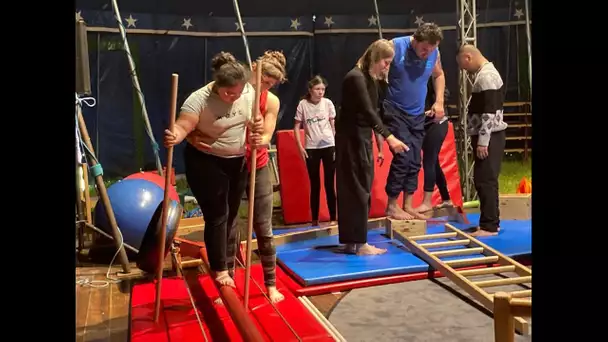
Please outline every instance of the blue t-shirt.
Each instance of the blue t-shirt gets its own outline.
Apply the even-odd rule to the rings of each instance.
[[[411,44],[412,36],[393,38],[395,55],[390,67],[388,78],[388,87],[385,101],[404,112],[414,116],[424,114],[427,91],[427,84],[438,57],[438,48],[431,52],[426,60],[420,59],[416,54]]]

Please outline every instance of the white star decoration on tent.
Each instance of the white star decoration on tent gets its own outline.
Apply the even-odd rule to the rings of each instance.
[[[331,16],[329,17],[325,17],[324,25],[326,25],[329,29],[331,26],[331,25],[335,24],[335,23],[332,18]]]
[[[240,31],[241,28],[238,22],[235,22],[236,31]],[[245,22],[241,23],[243,24],[243,30],[246,25],[246,23]]]
[[[190,30],[188,29],[194,25],[192,24],[191,23],[191,18],[187,18],[189,19],[184,18],[183,21],[183,22],[181,26],[186,28],[186,30]]]
[[[372,15],[372,16],[367,19],[368,21],[368,26],[377,26],[377,19],[376,17]]]
[[[299,26],[302,24],[300,23],[298,18],[294,19],[296,20],[290,20],[291,22],[290,28],[292,28],[296,30],[297,31]]]
[[[131,27],[135,28],[136,26],[136,24],[135,24],[138,19],[133,18],[131,14],[129,17],[130,18],[125,18],[126,22],[127,20],[127,28]]]
[[[416,23],[419,27],[420,26],[426,22],[423,20],[423,16],[416,16],[415,25]]]
[[[524,15],[523,10],[521,9],[516,9],[514,14],[514,18],[515,16],[519,21]]]

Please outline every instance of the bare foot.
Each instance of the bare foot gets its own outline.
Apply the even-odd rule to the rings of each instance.
[[[476,231],[469,234],[470,235],[474,237],[479,237],[494,236],[498,235],[498,232],[491,232],[484,230],[480,228]]]
[[[349,254],[356,254],[357,252],[356,244],[348,243],[350,244],[345,244],[343,249],[344,253]]]
[[[441,208],[450,207],[454,206],[452,201],[450,200],[446,201],[445,201],[440,204],[435,207],[437,208]]]
[[[275,286],[268,286],[267,289],[268,295],[272,303],[277,303],[283,300],[284,298],[284,296],[277,290]]]
[[[403,208],[404,212],[410,216],[412,218],[408,218],[409,220],[414,219],[418,219],[425,220],[430,217],[428,217],[419,212],[417,212],[414,208],[405,206],[407,207],[405,207]]]
[[[221,298],[222,297],[218,298],[213,302],[216,305],[223,305],[223,302]]]
[[[419,213],[425,213],[432,210],[433,208],[429,205],[424,203],[422,204],[416,208],[412,209],[416,212]]]
[[[411,220],[415,217],[398,206],[394,205],[389,205],[386,210],[385,214],[387,216],[397,220]]]
[[[234,288],[235,286],[234,280],[233,280],[228,271],[219,271],[221,272],[217,272],[215,280],[217,282],[222,286],[229,286]]]
[[[361,256],[370,255],[378,255],[386,253],[388,251],[385,249],[377,248],[377,247],[370,245],[366,243],[359,248],[357,252],[357,255]]]

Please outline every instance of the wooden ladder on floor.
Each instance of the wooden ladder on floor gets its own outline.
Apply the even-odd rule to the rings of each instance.
[[[494,312],[494,294],[488,292],[483,288],[508,285],[532,283],[531,269],[504,255],[448,223],[446,227],[446,232],[442,233],[414,236],[406,236],[403,231],[393,229],[393,236],[399,240],[414,254],[422,259],[465,291],[489,310]],[[472,276],[507,273],[505,272],[515,272],[518,276],[492,280],[473,281],[466,278]],[[521,317],[515,317],[515,329],[523,335],[529,335],[529,323]],[[510,292],[511,298],[529,298],[531,306],[532,289],[523,290]],[[465,255],[481,254],[483,257],[475,257],[441,261],[441,257],[465,256]],[[434,251],[429,251],[429,249],[464,246],[464,248],[447,249]],[[487,267],[463,270],[456,270],[462,267],[482,266],[487,265]],[[448,239],[445,241],[421,243],[422,240]]]

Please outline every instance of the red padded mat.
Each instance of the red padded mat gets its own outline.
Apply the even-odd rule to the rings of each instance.
[[[281,198],[284,220],[284,224],[291,224],[306,223],[311,221],[311,216],[309,200],[310,196],[310,184],[305,164],[300,156],[295,140],[293,130],[283,130],[277,132],[277,157],[281,188]],[[453,202],[458,206],[462,206],[462,193],[460,184],[456,146],[453,126],[450,121],[447,135],[442,147],[439,158],[448,184],[448,188]],[[383,149],[385,153],[385,163],[380,167],[377,163],[375,169],[375,175],[372,188],[372,203],[369,218],[376,218],[384,216],[387,200],[386,194],[384,190],[392,156],[386,141]],[[325,198],[325,187],[321,181],[320,209],[319,216],[320,221],[329,221],[329,215]],[[414,207],[422,202],[424,174],[421,168],[418,189],[414,195]],[[439,204],[442,200],[436,187],[433,196],[433,204]],[[378,152],[374,141],[374,159]],[[304,133],[301,129],[301,137],[304,142]],[[323,180],[323,170],[321,165],[320,173]],[[401,194],[399,201],[403,200]]]

